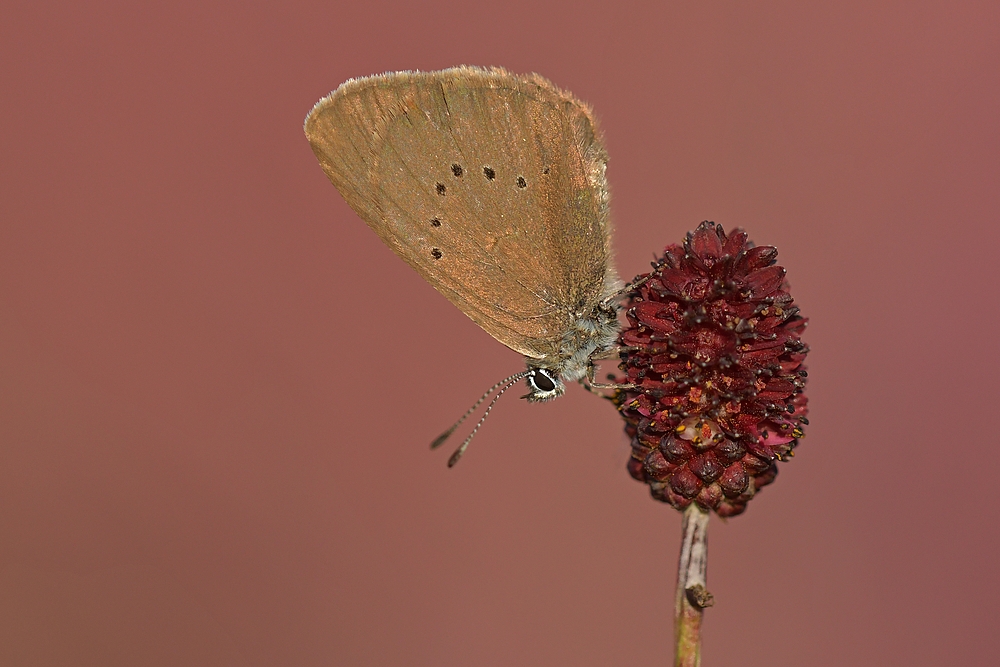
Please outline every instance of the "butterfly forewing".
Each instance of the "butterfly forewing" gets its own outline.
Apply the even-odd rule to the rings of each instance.
[[[587,107],[540,77],[466,67],[430,73],[397,73],[349,81],[317,104],[306,120],[306,134],[325,172],[347,201],[384,242],[481,327],[505,345],[529,357],[542,358],[554,353],[572,321],[590,310],[617,279],[609,263],[608,195],[604,174],[606,156]]]

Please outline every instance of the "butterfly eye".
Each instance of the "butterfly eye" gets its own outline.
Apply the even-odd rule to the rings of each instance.
[[[550,372],[544,369],[539,368],[528,377],[533,389],[539,392],[544,393],[555,391],[556,387],[555,378],[551,376]]]

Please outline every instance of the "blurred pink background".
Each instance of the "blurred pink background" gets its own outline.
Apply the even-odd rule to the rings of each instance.
[[[670,664],[673,582],[681,518],[626,475],[628,447],[616,412],[577,387],[553,404],[531,405],[505,396],[457,469],[427,444],[494,381],[523,367],[521,358],[489,338],[380,243],[325,179],[301,132],[310,105],[350,76],[469,63],[538,72],[595,106],[609,149],[618,266],[627,278],[703,219],[746,228],[756,242],[777,245],[809,327],[811,424],[797,455],[739,518],[710,526],[709,584],[718,604],[706,613],[704,665],[993,665],[1000,648],[998,441],[1000,133],[1000,6],[995,2],[707,3],[564,3],[7,3],[0,30],[0,665],[573,665]]]

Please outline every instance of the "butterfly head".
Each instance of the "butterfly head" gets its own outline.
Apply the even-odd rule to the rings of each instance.
[[[614,347],[620,327],[618,320],[618,305],[612,301],[602,301],[595,304],[587,315],[574,318],[571,325],[563,337],[557,353],[538,359],[529,359],[526,380],[530,392],[523,397],[531,402],[544,402],[560,397],[565,393],[566,383],[580,381],[592,370],[595,359]]]

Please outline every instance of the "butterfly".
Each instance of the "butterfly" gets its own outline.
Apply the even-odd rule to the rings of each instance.
[[[498,382],[457,422],[431,445],[436,448],[491,394],[498,391],[475,428],[448,462],[453,466],[501,394],[522,379],[527,380],[529,401],[548,401],[564,394],[566,383],[594,379],[594,360],[613,350],[619,330],[617,297],[624,291],[612,264],[605,151],[590,107],[538,75],[514,75],[503,69],[464,66],[433,72],[397,72],[349,80],[316,104],[305,120],[304,131],[324,172],[354,211],[395,252],[436,289],[491,336],[525,357],[527,369]]]

